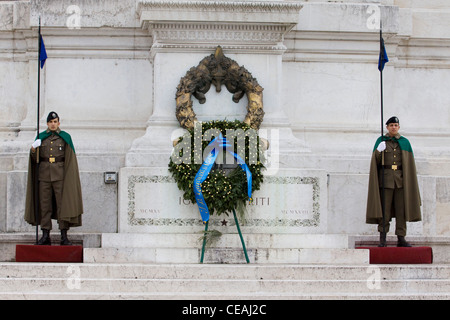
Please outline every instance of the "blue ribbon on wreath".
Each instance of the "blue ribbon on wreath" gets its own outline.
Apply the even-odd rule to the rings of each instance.
[[[246,174],[247,179],[248,193],[248,197],[251,201],[252,187],[252,175],[250,170],[248,166],[242,158],[237,154],[225,148],[230,146],[225,138],[220,133],[219,137],[215,138],[209,143],[208,148],[209,146],[213,147],[210,153],[203,162],[194,179],[193,190],[194,190],[195,198],[199,208],[200,214],[204,223],[205,223],[209,220],[210,216],[208,207],[202,193],[201,184],[205,181],[209,174],[221,149],[226,149],[237,161]]]

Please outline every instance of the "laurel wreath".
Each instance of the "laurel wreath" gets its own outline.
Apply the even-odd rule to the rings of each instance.
[[[258,130],[262,122],[265,113],[263,109],[263,89],[249,71],[244,66],[239,66],[237,62],[227,57],[223,53],[222,48],[217,46],[215,53],[202,59],[197,67],[192,67],[181,80],[177,88],[176,97],[176,117],[179,122],[181,127],[187,129],[192,129],[195,125],[197,118],[193,108],[193,104],[192,97],[196,97],[201,105],[206,102],[206,94],[213,84],[216,88],[216,92],[220,92],[223,84],[232,95],[232,101],[237,103],[246,95],[248,100],[247,113],[243,122]]]
[[[232,121],[223,120],[217,121],[204,122],[192,129],[189,129],[187,134],[180,138],[173,151],[181,158],[188,149],[191,154],[188,163],[175,163],[171,157],[168,167],[180,190],[183,191],[183,199],[196,203],[193,187],[194,179],[201,165],[196,157],[203,155],[210,141],[203,141],[203,136],[206,131],[210,129],[218,129],[226,139],[227,129],[237,130],[241,128],[243,132],[252,128],[249,125],[238,120]],[[201,186],[203,195],[211,215],[215,214],[219,216],[224,213],[227,214],[234,209],[245,207],[248,202],[247,183],[246,175],[243,169],[239,166],[228,172],[219,165],[215,164],[208,176]],[[259,136],[258,135],[257,152],[257,161],[249,161],[250,151],[251,153],[249,137],[245,137],[245,150],[239,150],[239,146],[236,138],[228,142],[234,143],[234,150],[239,154],[245,155],[245,161],[249,168],[252,174],[252,192],[259,190],[263,179],[262,171],[264,170],[263,159],[263,153],[258,151],[261,149]],[[194,130],[201,130],[202,144],[202,151],[201,155],[195,154],[194,134],[199,134],[199,131],[195,133]]]

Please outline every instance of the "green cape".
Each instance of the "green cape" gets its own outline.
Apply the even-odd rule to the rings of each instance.
[[[373,151],[375,151],[380,142],[383,141],[393,140],[398,142],[401,150],[411,152],[413,155],[413,151],[410,143],[408,139],[402,136],[401,135],[399,139],[394,138],[396,137],[380,136],[377,140],[374,146]]]
[[[75,154],[75,149],[70,135],[66,132],[65,131],[61,131],[59,132],[53,132],[54,133],[62,138],[72,149]],[[44,140],[51,136],[52,132],[51,131],[47,130],[43,131],[44,132],[39,133],[38,137],[35,138],[38,139]]]

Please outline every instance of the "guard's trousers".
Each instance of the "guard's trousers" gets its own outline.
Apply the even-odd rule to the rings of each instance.
[[[399,188],[389,189],[387,188],[384,190],[385,194],[385,229],[386,233],[389,232],[390,222],[391,217],[392,207],[394,208],[395,214],[396,225],[395,234],[399,236],[406,236],[406,232],[407,230],[405,214],[404,201],[404,192],[403,188]],[[383,231],[383,225],[381,220],[378,226],[378,231],[381,232]],[[382,189],[380,189],[380,194],[381,196]]]
[[[51,182],[41,181],[39,183],[40,211],[41,215],[41,229],[50,230],[52,229],[52,223],[51,218],[53,210],[52,197],[53,193],[56,201],[56,209],[58,220],[59,228],[60,230],[69,229],[69,223],[66,221],[59,220],[62,201],[63,184],[63,180]]]

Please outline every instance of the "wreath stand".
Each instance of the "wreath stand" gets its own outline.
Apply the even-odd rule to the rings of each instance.
[[[233,214],[236,225],[240,238],[244,253],[245,257],[247,263],[250,263],[247,252],[245,244],[240,228],[238,220],[236,214],[235,210],[233,208]],[[206,244],[206,235],[203,240],[200,263],[203,263],[204,257],[205,248]],[[205,224],[205,236],[208,229],[209,219]]]

